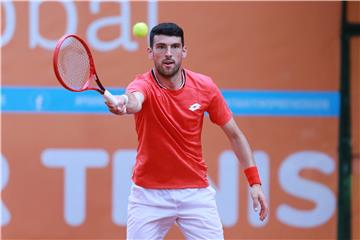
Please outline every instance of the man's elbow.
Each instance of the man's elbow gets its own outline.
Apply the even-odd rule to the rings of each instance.
[[[134,114],[140,111],[142,109],[140,108],[135,108],[131,107],[133,108],[127,108],[126,111],[127,114]]]

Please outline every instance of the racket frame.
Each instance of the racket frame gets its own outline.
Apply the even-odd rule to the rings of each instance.
[[[104,94],[106,90],[102,84],[101,83],[96,72],[95,67],[94,61],[90,50],[86,43],[83,39],[78,36],[74,34],[67,34],[69,35],[65,35],[59,39],[57,43],[54,51],[53,60],[53,65],[55,74],[58,80],[63,87],[71,91],[76,92],[81,92],[87,90],[93,90],[97,91],[101,94],[104,95]],[[59,54],[61,49],[60,49],[62,45],[66,39],[70,38],[71,37],[77,39],[82,45],[86,51],[87,55],[88,55],[90,68],[89,71],[89,78],[88,80],[82,89],[74,89],[68,86],[62,78],[60,74],[57,65],[58,67],[58,62]],[[90,83],[93,79],[95,81],[99,88],[89,87]]]

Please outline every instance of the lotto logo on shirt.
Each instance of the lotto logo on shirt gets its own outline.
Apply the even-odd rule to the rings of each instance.
[[[201,105],[197,103],[192,104],[189,108],[189,110],[194,111],[198,110],[199,108],[200,110]]]

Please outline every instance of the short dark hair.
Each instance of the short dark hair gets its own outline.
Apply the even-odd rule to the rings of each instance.
[[[161,23],[152,28],[151,32],[150,33],[150,46],[152,49],[154,42],[154,36],[157,35],[173,36],[180,37],[181,39],[182,46],[184,46],[184,34],[183,29],[176,24],[175,23],[167,22],[165,23]]]

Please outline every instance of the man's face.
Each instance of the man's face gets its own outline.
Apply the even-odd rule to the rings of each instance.
[[[167,78],[170,78],[176,74],[179,70],[182,63],[182,59],[186,57],[186,48],[182,45],[180,37],[172,36],[159,35],[155,35],[154,38],[153,47],[148,49],[149,58],[153,60],[156,69],[158,73]]]

